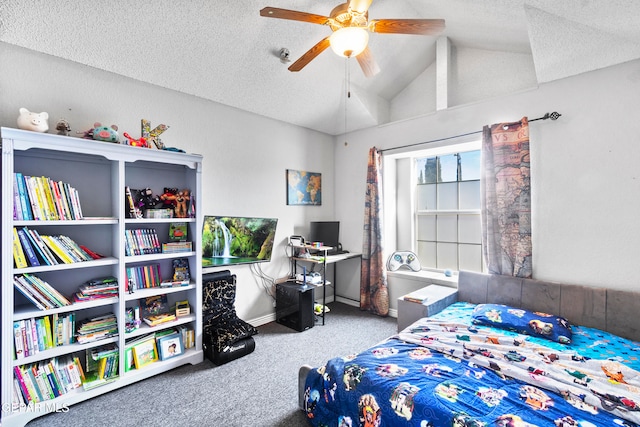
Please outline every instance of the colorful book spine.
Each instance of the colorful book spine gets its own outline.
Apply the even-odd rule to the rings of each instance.
[[[18,220],[24,220],[24,213],[23,211],[18,188],[17,179],[14,178],[13,185],[13,219]]]
[[[13,254],[15,266],[17,268],[24,268],[28,267],[27,261],[17,232],[16,228],[13,228]]]
[[[35,294],[30,290],[15,277],[14,278],[14,287],[21,293],[40,310],[44,310],[52,308],[52,307],[48,301],[44,301],[39,298],[41,298],[40,294],[36,292]]]
[[[59,264],[57,259],[46,244],[42,238],[39,234],[37,230],[33,229],[28,229],[25,227],[24,229],[30,234],[33,240],[40,249],[41,249],[41,253],[45,256],[47,260],[49,265],[55,265]]]
[[[31,244],[30,240],[27,235],[23,229],[13,229],[17,231],[21,245],[23,249],[27,259],[30,266],[41,266],[37,256],[34,248]]]

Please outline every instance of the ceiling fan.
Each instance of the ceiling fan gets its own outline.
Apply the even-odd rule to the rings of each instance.
[[[368,77],[375,76],[380,70],[368,47],[368,32],[385,33],[427,35],[436,35],[443,31],[445,27],[444,19],[390,19],[368,20],[368,10],[373,0],[351,0],[337,6],[326,16],[291,10],[269,7],[263,8],[260,12],[260,16],[299,21],[330,26],[333,32],[330,36],[324,38],[304,54],[287,69],[293,72],[299,71],[326,49],[330,46],[339,55],[346,57],[356,57],[364,73]]]

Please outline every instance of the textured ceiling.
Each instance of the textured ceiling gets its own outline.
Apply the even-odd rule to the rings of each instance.
[[[349,130],[383,124],[389,116],[377,112],[375,105],[388,104],[436,60],[436,37],[392,34],[371,34],[369,46],[382,71],[374,77],[365,79],[356,61],[339,58],[329,48],[298,73],[289,72],[277,55],[286,46],[294,60],[331,32],[328,27],[309,23],[260,17],[259,10],[268,6],[326,15],[341,1],[313,0],[238,0],[234,1],[200,0],[181,2],[170,0],[111,1],[105,0],[3,0],[0,6],[0,41],[37,51],[333,135]],[[531,54],[538,82],[545,82],[640,58],[640,0],[374,0],[369,10],[369,18],[441,18],[447,20],[444,35],[454,47]],[[348,111],[348,122],[345,126],[345,83],[347,74],[353,91],[362,102]]]

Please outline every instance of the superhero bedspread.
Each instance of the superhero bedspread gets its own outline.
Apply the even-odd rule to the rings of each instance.
[[[476,427],[491,426],[512,427],[553,426],[637,426],[640,421],[640,377],[638,356],[640,352],[636,343],[593,328],[572,327],[573,336],[552,340],[512,332],[513,327],[507,329],[478,325],[471,322],[475,306],[467,303],[456,303],[435,317],[422,319],[395,336],[355,356],[331,359],[324,367],[311,370],[307,376],[304,394],[304,408],[311,426],[365,426]],[[500,321],[500,309],[490,313],[497,317]],[[508,307],[510,314],[522,312]]]

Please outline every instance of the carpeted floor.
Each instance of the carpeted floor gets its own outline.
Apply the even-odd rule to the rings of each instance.
[[[297,375],[299,366],[303,364],[318,366],[334,357],[356,353],[396,333],[396,319],[378,317],[341,303],[332,303],[324,326],[318,324],[305,332],[298,332],[274,322],[259,327],[259,334],[255,336],[256,350],[251,354],[219,367],[207,360],[198,365],[188,365],[106,394],[70,407],[68,412],[48,415],[29,422],[29,427],[102,427],[147,425],[256,427],[271,426],[283,427],[308,425],[304,413],[298,409]]]

